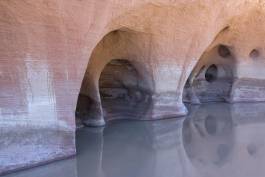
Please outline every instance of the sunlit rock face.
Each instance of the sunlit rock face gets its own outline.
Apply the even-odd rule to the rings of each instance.
[[[264,48],[265,6],[262,1],[235,0],[231,1],[212,1],[200,0],[190,1],[152,0],[143,1],[91,0],[44,1],[38,0],[15,1],[0,0],[0,116],[1,126],[5,128],[14,125],[24,125],[28,128],[37,126],[43,128],[60,129],[74,134],[76,117],[87,125],[102,126],[108,119],[116,119],[115,111],[126,111],[131,115],[135,114],[134,108],[142,104],[142,110],[137,118],[150,120],[177,117],[188,114],[182,100],[193,103],[213,101],[243,102],[256,101],[265,101],[265,71]],[[112,97],[107,100],[103,100],[104,84],[100,85],[100,78],[108,80],[104,75],[104,71],[110,62],[117,59],[126,61],[131,65],[132,71],[123,70],[119,75],[126,79],[121,81],[119,87],[111,91]],[[11,168],[5,163],[0,167],[0,171],[5,171]],[[116,77],[111,68],[107,73],[110,79]],[[11,167],[16,170],[16,163]],[[63,156],[73,155],[70,153]]]

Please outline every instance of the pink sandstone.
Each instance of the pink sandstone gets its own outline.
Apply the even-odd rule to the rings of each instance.
[[[57,136],[53,137],[43,131],[37,137],[33,136],[32,146],[40,140],[51,139],[51,144],[47,144],[43,141],[43,148],[48,150],[37,158],[33,151],[39,151],[34,148],[28,150],[28,158],[15,158],[12,153],[18,149],[7,143],[0,143],[0,174],[5,172],[27,167],[70,156],[75,154],[74,134],[76,126],[76,114],[79,121],[90,126],[103,126],[107,120],[116,118],[111,106],[116,106],[108,100],[123,99],[131,104],[147,106],[137,115],[143,119],[159,119],[176,117],[186,115],[188,111],[182,101],[198,104],[209,101],[246,102],[265,101],[265,49],[265,2],[257,0],[235,0],[231,1],[213,0],[69,0],[0,0],[0,126],[4,131],[0,135],[4,142],[12,141],[17,146],[27,143],[13,137],[5,130],[20,127],[21,135],[28,134],[22,129],[26,128],[31,132],[35,132],[39,129],[51,129]],[[131,111],[118,106],[117,110]],[[103,103],[103,92],[108,101]],[[112,76],[114,69],[118,74]],[[57,144],[56,148],[52,144]]]

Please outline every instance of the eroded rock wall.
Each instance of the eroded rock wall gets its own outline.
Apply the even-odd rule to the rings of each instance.
[[[20,125],[25,128],[35,127],[57,129],[70,132],[74,135],[75,125],[75,112],[79,93],[86,95],[83,102],[90,102],[91,106],[82,105],[89,110],[87,118],[96,124],[103,125],[104,120],[98,85],[100,74],[109,61],[115,59],[126,59],[131,62],[143,78],[152,97],[150,116],[154,118],[173,117],[186,114],[186,110],[182,101],[182,94],[185,83],[195,67],[207,52],[216,46],[222,44],[229,46],[236,62],[233,67],[233,84],[229,100],[233,102],[242,101],[265,101],[265,95],[263,82],[265,78],[264,42],[265,6],[262,1],[254,0],[235,0],[231,1],[209,0],[184,1],[158,0],[103,0],[99,1],[93,0],[56,0],[24,0],[1,0],[0,6],[0,126],[6,130],[9,126]],[[15,159],[11,168],[9,163],[2,163],[0,167],[0,173],[18,168]],[[44,162],[57,158],[43,154],[43,159],[33,159],[34,163]],[[19,164],[19,168],[29,166],[29,163]],[[68,151],[64,156],[72,155],[74,151]]]

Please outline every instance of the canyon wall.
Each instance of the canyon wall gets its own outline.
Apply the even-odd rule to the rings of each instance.
[[[136,72],[138,80],[136,85],[121,81],[122,88],[127,94],[122,101],[136,101],[135,105],[140,104],[147,107],[139,116],[147,115],[144,119],[158,119],[175,117],[187,114],[183,101],[198,103],[214,100],[221,100],[231,102],[265,101],[265,66],[264,47],[265,3],[258,0],[235,0],[231,1],[211,0],[182,0],[178,1],[166,0],[66,0],[0,0],[0,127],[5,133],[1,133],[1,140],[6,139],[0,146],[0,173],[43,163],[73,155],[75,154],[75,142],[76,114],[79,120],[87,125],[98,126],[105,125],[106,116],[114,113],[105,113],[104,105],[110,105],[102,103],[99,84],[104,67],[110,62],[117,59],[129,62]],[[19,135],[31,133],[49,131],[56,132],[54,137],[42,132],[37,136],[32,136],[25,142],[19,138],[14,138],[13,129],[23,132]],[[50,150],[40,154],[38,158],[34,158],[34,153],[19,161],[13,156],[15,152],[24,157],[23,148],[16,148],[17,144],[31,152],[41,151],[49,146]],[[52,140],[36,150],[36,143],[48,137]],[[127,72],[118,74],[130,79]],[[211,65],[215,65],[217,69],[207,71]],[[144,99],[134,99],[141,97],[145,94]],[[223,51],[219,46],[226,46]],[[123,110],[123,106],[116,109]],[[114,87],[117,91],[122,89]]]

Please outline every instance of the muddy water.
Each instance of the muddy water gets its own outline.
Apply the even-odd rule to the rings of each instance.
[[[160,121],[128,121],[122,120],[109,122],[105,128],[84,128],[77,131],[77,156],[74,158],[57,162],[8,175],[10,177],[52,177],[56,176],[73,177],[225,177],[251,177],[249,176],[261,177],[265,176],[265,103],[259,103],[257,104],[206,104],[198,106],[189,106],[190,113],[187,117]]]

